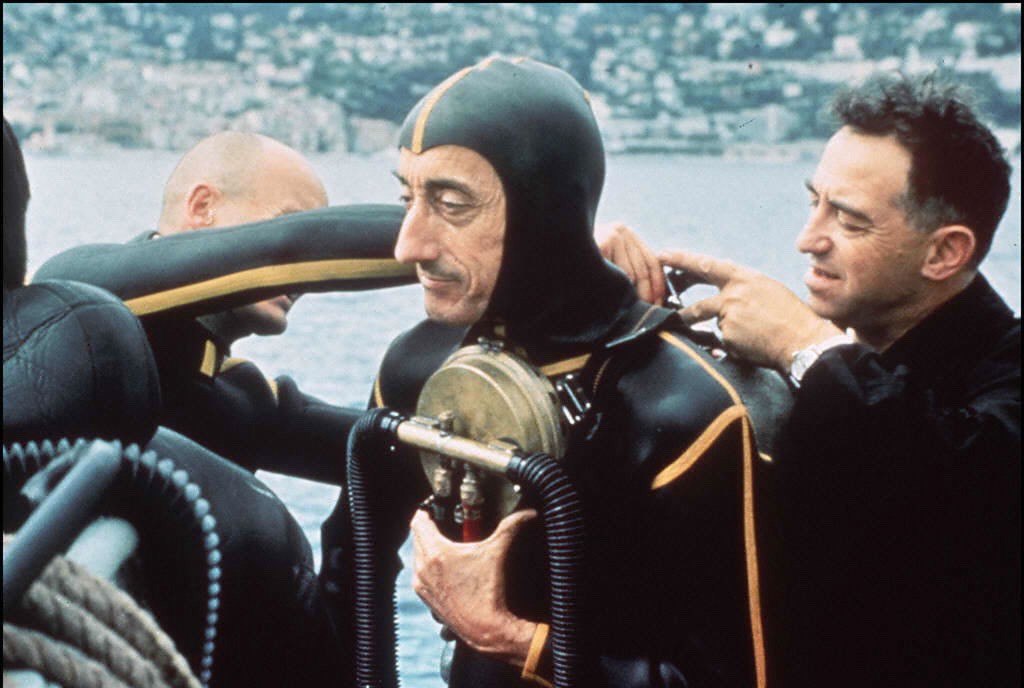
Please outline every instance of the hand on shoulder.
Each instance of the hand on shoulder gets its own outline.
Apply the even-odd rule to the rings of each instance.
[[[594,236],[602,255],[624,271],[636,288],[638,296],[649,303],[661,304],[667,294],[664,274],[656,254],[643,242],[635,231],[620,221],[596,226]]]

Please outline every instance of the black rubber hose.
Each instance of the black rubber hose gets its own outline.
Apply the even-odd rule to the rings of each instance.
[[[396,655],[396,615],[395,592],[383,570],[383,553],[378,551],[379,521],[374,499],[384,487],[379,477],[387,462],[381,460],[386,443],[395,441],[395,429],[404,418],[386,409],[376,409],[366,413],[353,428],[348,445],[348,496],[352,522],[356,639],[356,687],[361,688],[388,688],[399,685]],[[541,504],[549,555],[551,608],[551,630],[555,687],[572,688],[582,685],[584,655],[580,646],[581,614],[577,589],[583,569],[584,528],[581,502],[575,489],[558,463],[547,454],[537,453],[524,458],[514,457],[507,470],[508,478],[521,486]]]
[[[204,622],[204,640],[199,665],[199,680],[205,688],[211,679],[220,601],[221,555],[215,517],[210,512],[210,505],[202,496],[200,487],[191,481],[186,471],[179,469],[171,459],[161,459],[152,451],[142,452],[136,444],[123,449],[118,442],[108,444],[98,440],[88,444],[85,440],[77,440],[74,444],[62,439],[55,445],[50,443],[3,446],[5,503],[9,492],[19,489],[29,478],[69,455],[76,461],[93,445],[106,445],[116,450],[118,466],[115,480],[110,491],[117,491],[152,509],[163,508],[179,515],[188,526],[199,531],[205,556],[207,588],[207,603],[202,615]],[[5,554],[5,563],[10,552],[16,547],[38,547],[38,542],[18,537]],[[47,562],[59,552],[53,551],[44,556]],[[67,528],[69,524],[62,523],[53,527]],[[5,594],[9,585],[4,581]],[[33,521],[31,515],[25,525]],[[9,568],[5,565],[5,579]],[[8,602],[5,595],[5,609]]]
[[[383,486],[378,478],[381,472],[384,441],[390,434],[381,431],[397,422],[399,417],[385,409],[374,409],[363,415],[355,425],[349,436],[347,458],[348,480],[348,496],[353,538],[352,548],[353,556],[356,682],[357,688],[389,688],[399,686],[396,647],[397,608],[394,588],[384,570],[383,560],[387,553],[379,551],[380,523],[374,497],[380,494]]]
[[[559,464],[547,454],[536,453],[524,458],[515,457],[506,470],[507,477],[540,502],[549,554],[549,580],[551,603],[551,635],[554,681],[556,688],[570,688],[583,685],[584,673],[583,661],[584,651],[581,646],[582,612],[579,601],[578,586],[583,570],[584,558],[584,523],[581,500],[572,484]]]
[[[18,607],[22,596],[56,554],[65,550],[88,523],[95,517],[97,503],[107,491],[116,477],[120,467],[120,447],[106,442],[96,442],[86,445],[76,445],[73,451],[74,465],[39,505],[18,531],[19,536],[3,554],[3,610],[5,617]]]

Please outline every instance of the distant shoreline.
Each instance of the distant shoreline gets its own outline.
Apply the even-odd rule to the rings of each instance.
[[[656,140],[648,141],[632,141],[624,143],[606,142],[606,154],[611,157],[673,156],[772,163],[811,162],[817,160],[824,144],[824,140],[804,140],[772,144],[764,143],[735,144],[713,147],[689,144],[685,142],[671,143]],[[186,151],[166,148],[122,146],[106,141],[90,141],[76,140],[64,145],[48,147],[24,146],[25,154],[51,158],[79,158],[102,154],[165,153],[178,156]],[[392,148],[383,148],[375,151],[358,151],[354,152],[337,150],[304,153],[310,155],[339,155],[360,158],[373,158],[387,154]],[[1021,158],[1021,149],[1018,129],[1018,141],[1012,148],[1003,143],[1007,149],[1011,163],[1019,167]]]

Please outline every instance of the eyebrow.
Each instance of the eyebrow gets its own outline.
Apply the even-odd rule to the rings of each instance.
[[[831,199],[827,199],[830,206],[855,218],[871,224],[875,224],[873,220],[870,216],[863,212],[855,209],[844,203]],[[808,191],[817,196],[821,195],[814,187],[810,180],[805,180],[804,184]]]
[[[451,189],[460,192],[472,198],[478,197],[471,187],[460,181],[449,178],[429,179],[425,184],[427,192],[435,192],[440,190]],[[393,176],[402,184],[406,186],[410,186],[407,180],[400,174],[396,171],[392,171]]]

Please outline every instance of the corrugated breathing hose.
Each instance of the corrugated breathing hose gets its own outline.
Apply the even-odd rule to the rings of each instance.
[[[379,516],[375,511],[375,499],[384,486],[376,479],[386,462],[382,458],[384,447],[397,441],[396,431],[403,418],[385,409],[376,409],[366,413],[355,426],[349,439],[348,467],[349,483],[349,504],[352,520],[355,587],[356,659],[356,687],[361,688],[390,688],[399,684],[396,662],[395,602],[394,589],[386,589],[381,563],[385,553],[378,552]],[[551,608],[551,626],[555,687],[570,688],[582,685],[584,654],[580,646],[581,613],[577,588],[583,566],[584,529],[581,500],[559,464],[547,454],[538,453],[525,457],[514,457],[508,466],[506,476],[539,502],[549,551]]]
[[[177,467],[171,459],[158,457],[154,451],[141,451],[136,444],[124,448],[117,442],[62,440],[56,444],[49,442],[10,445],[3,448],[5,507],[17,498],[26,481],[57,462],[65,462],[70,469],[39,504],[18,531],[18,537],[4,553],[4,600],[5,616],[19,604],[23,593],[41,573],[44,566],[69,543],[95,514],[93,507],[108,490],[152,509],[166,509],[198,533],[206,565],[207,597],[203,613],[204,641],[198,669],[200,682],[205,688],[211,680],[220,600],[221,556],[215,518],[198,485],[191,481],[187,472]],[[14,515],[5,508],[5,530]],[[20,496],[21,505],[32,502]]]

